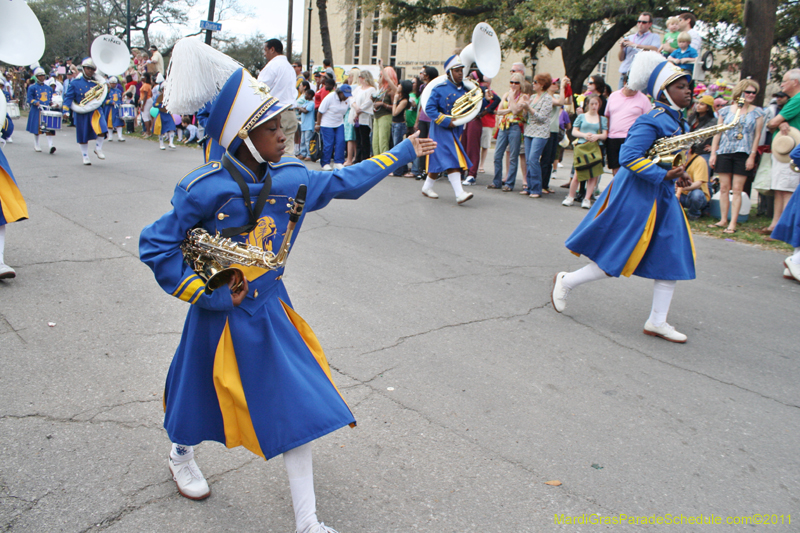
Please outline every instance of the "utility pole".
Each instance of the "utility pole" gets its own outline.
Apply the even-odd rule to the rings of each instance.
[[[91,25],[90,6],[91,0],[86,0],[87,27],[87,54],[90,55],[91,53],[92,36],[91,31]]]
[[[311,44],[311,39],[312,17],[312,1],[314,0],[309,0],[308,7],[308,21],[307,44],[307,61],[306,68],[311,72],[311,60],[310,56]]]
[[[127,33],[126,31],[127,39],[127,46],[129,51],[130,51],[131,43],[131,37],[130,33],[131,31],[130,10],[130,0],[127,0]]]
[[[292,46],[293,40],[292,36],[293,14],[293,0],[288,0],[288,26],[287,33],[286,52],[286,56],[289,62],[292,63]]]
[[[214,18],[215,4],[215,0],[210,0],[209,4],[209,8],[208,21],[213,23]],[[212,30],[206,30],[205,44],[210,46],[212,41]]]

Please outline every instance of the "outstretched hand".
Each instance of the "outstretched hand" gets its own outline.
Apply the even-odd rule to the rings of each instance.
[[[407,137],[412,142],[417,156],[426,156],[432,154],[436,147],[437,143],[429,138],[419,138],[420,131],[417,131],[413,134]]]
[[[685,173],[685,166],[677,166],[679,167],[674,167],[669,170],[665,176],[664,180],[668,181],[671,180],[682,177]]]

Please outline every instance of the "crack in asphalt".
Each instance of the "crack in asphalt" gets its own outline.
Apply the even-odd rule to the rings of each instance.
[[[24,329],[20,330],[15,329],[12,325],[4,315],[0,314],[0,318],[16,336],[23,344],[27,344],[27,341],[21,336],[20,331],[24,331]]]
[[[95,418],[116,408],[128,405],[161,402],[160,398],[143,400],[134,400],[108,406],[103,406],[88,419],[78,418],[87,411],[83,411],[69,417],[60,417],[39,413],[32,413],[20,415],[16,414],[6,414],[0,415],[0,420],[9,419],[19,420],[33,418],[52,422],[72,424],[101,424],[108,423],[129,429],[143,428],[148,429],[161,428],[160,423],[156,426],[142,423],[136,424],[110,419],[95,420]]]
[[[579,325],[587,328],[597,335],[620,347],[640,355],[646,358],[676,369],[704,377],[718,383],[736,388],[742,391],[756,395],[764,399],[773,401],[786,407],[795,408],[800,408],[800,405],[791,404],[769,396],[757,391],[749,389],[738,384],[726,381],[703,372],[684,367],[672,362],[664,360],[622,343],[610,336],[578,320],[574,316],[564,314],[563,315]],[[546,305],[552,306],[550,301]]]
[[[76,259],[66,259],[50,261],[37,262],[33,263],[21,264],[18,266],[23,267],[64,263],[92,263],[101,261],[105,261],[121,259],[130,259],[129,256],[124,255],[122,256],[108,257],[85,259],[80,260]]]

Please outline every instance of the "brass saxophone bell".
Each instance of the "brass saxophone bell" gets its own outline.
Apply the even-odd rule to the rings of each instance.
[[[220,263],[210,256],[206,255],[198,259],[198,263],[201,267],[201,270],[197,272],[198,276],[206,282],[205,293],[210,294],[215,290],[228,284],[237,271],[244,276],[243,272],[238,268],[232,267],[224,268]]]

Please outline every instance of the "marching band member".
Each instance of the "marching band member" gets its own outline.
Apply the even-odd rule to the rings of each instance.
[[[26,203],[16,183],[9,164],[1,149],[0,151],[0,279],[10,279],[16,276],[15,270],[4,263],[5,228],[8,223],[27,219],[28,215]],[[0,125],[0,135],[5,136],[9,127],[13,130],[13,125],[9,119]],[[4,95],[0,94],[0,98],[4,98]]]
[[[4,147],[6,142],[13,143],[12,137],[14,129],[14,125],[9,113],[4,117],[0,117],[0,122],[5,118],[5,122],[0,129],[0,141]],[[0,81],[2,96],[8,101],[10,101],[11,97],[9,92],[3,84],[4,78],[0,74]]]
[[[103,106],[105,115],[107,118],[107,127],[109,131],[108,138],[109,143],[113,140],[113,132],[116,130],[119,142],[125,142],[122,131],[123,131],[124,122],[120,115],[120,105],[122,105],[122,91],[118,84],[117,78],[113,76],[108,78],[108,83],[109,87],[107,96]]]
[[[675,193],[675,180],[685,176],[685,167],[666,168],[654,163],[645,154],[658,138],[684,134],[689,129],[682,117],[682,110],[690,106],[692,101],[691,78],[684,70],[668,62],[658,52],[637,53],[631,68],[628,86],[634,90],[646,91],[655,101],[654,110],[636,119],[621,150],[619,159],[622,167],[583,220],[566,242],[566,247],[576,255],[585,255],[593,262],[574,273],[560,272],[555,276],[551,299],[553,307],[557,312],[563,312],[569,292],[584,283],[614,277],[635,275],[654,280],[654,292],[651,313],[644,327],[644,333],[682,344],[688,338],[666,322],[676,281],[695,279],[695,251],[690,228]]]
[[[427,160],[428,175],[422,187],[422,195],[436,200],[439,196],[433,191],[433,186],[440,173],[444,172],[452,185],[458,205],[472,199],[473,193],[463,191],[461,171],[469,168],[471,163],[459,141],[464,126],[455,126],[450,114],[457,99],[467,93],[463,83],[464,66],[459,56],[454,54],[445,62],[447,81],[433,88],[424,110],[431,120],[429,137],[437,143],[437,149]]]
[[[205,440],[216,440],[230,447],[243,446],[266,460],[282,454],[288,475],[297,533],[336,533],[317,519],[310,442],[343,426],[356,424],[352,413],[332,380],[327,360],[312,330],[294,309],[281,279],[285,271],[246,267],[229,282],[209,294],[204,281],[187,265],[179,249],[189,229],[197,227],[267,251],[277,251],[290,219],[287,205],[307,183],[305,211],[322,209],[334,198],[356,199],[398,167],[432,151],[435,143],[412,136],[390,151],[353,166],[331,172],[311,172],[297,158],[282,157],[287,141],[282,129],[280,113],[285,109],[265,86],[225,55],[187,37],[174,47],[165,94],[166,107],[177,113],[192,113],[212,98],[209,93],[181,103],[181,95],[199,95],[201,83],[214,92],[227,79],[208,112],[207,132],[225,151],[221,161],[212,161],[186,175],[175,188],[171,210],[141,232],[140,255],[165,291],[190,304],[183,335],[170,368],[165,389],[165,427],[173,443],[168,464],[180,493],[190,499],[206,499],[211,491],[194,459],[193,446]],[[199,72],[198,60],[209,75],[200,80],[183,72]]]
[[[91,165],[88,150],[88,140],[96,139],[94,152],[99,159],[104,160],[105,156],[102,150],[103,141],[108,131],[104,114],[101,106],[93,111],[74,111],[74,121],[76,132],[76,138],[81,150],[84,165]],[[63,99],[63,109],[69,110],[73,102],[79,104],[89,90],[96,86],[95,82],[91,81],[94,77],[96,72],[96,67],[91,58],[85,58],[81,65],[82,74],[73,80],[69,85]]]
[[[793,279],[800,282],[800,194],[797,188],[788,201],[780,218],[771,235],[773,239],[780,240],[790,245],[794,248],[794,254],[784,259],[784,271],[783,276],[787,279]],[[800,167],[800,145],[797,145],[790,153],[791,160],[794,165]]]
[[[153,127],[153,132],[158,136],[161,150],[165,150],[164,140],[169,138],[169,149],[177,149],[173,142],[177,128],[172,116],[164,106],[163,101],[164,96],[163,91],[163,86],[165,79],[160,72],[157,77],[157,82],[158,94],[154,93],[154,101],[153,108],[158,110]]]
[[[42,126],[41,106],[50,106],[53,95],[53,91],[45,82],[46,77],[45,72],[41,67],[37,67],[34,71],[34,76],[38,82],[28,87],[27,94],[27,100],[30,106],[26,130],[34,135],[34,149],[37,153],[42,151],[39,145],[39,135],[43,132],[46,136],[48,141],[50,154],[54,153],[56,149],[53,143],[54,131],[44,130]]]

